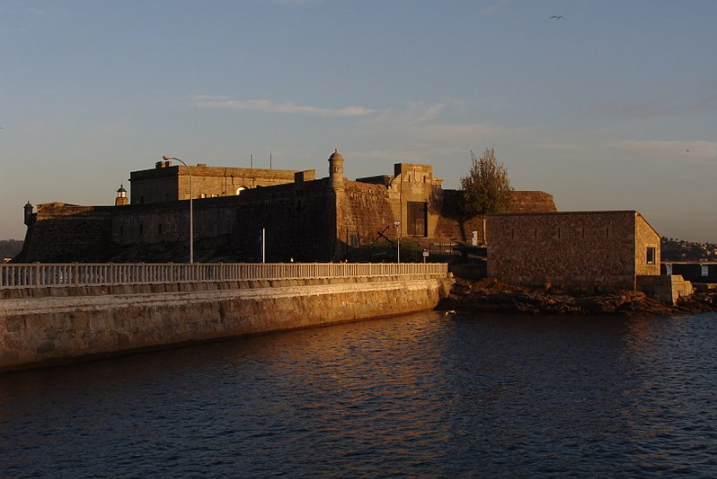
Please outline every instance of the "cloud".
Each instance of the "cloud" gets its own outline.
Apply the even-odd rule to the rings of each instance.
[[[458,142],[466,142],[470,144],[491,142],[498,138],[523,136],[533,131],[533,128],[510,127],[502,127],[493,125],[486,123],[468,123],[462,124],[425,125],[418,128],[417,131],[418,136],[425,141]]]
[[[675,98],[671,100],[666,101],[662,99],[653,99],[637,101],[612,101],[604,102],[598,106],[598,110],[613,117],[630,120],[635,119],[650,119],[668,116],[680,115],[704,111],[712,111],[717,109],[717,95],[712,94],[690,101],[681,101]]]
[[[608,143],[608,147],[631,153],[642,155],[649,155],[658,158],[663,158],[668,157],[685,161],[694,161],[717,160],[717,142],[703,141],[679,141],[628,140]]]
[[[213,109],[243,110],[267,112],[273,113],[304,114],[328,117],[356,117],[369,115],[375,112],[374,110],[359,106],[346,106],[342,108],[335,109],[312,106],[300,105],[293,102],[288,102],[281,104],[275,104],[267,100],[252,100],[244,101],[232,100],[225,97],[211,97],[204,95],[199,95],[194,98],[196,101],[196,106],[200,108]]]
[[[508,4],[512,0],[496,0],[486,7],[481,11],[485,15],[492,15],[500,13],[502,10],[504,5]]]
[[[547,138],[539,140],[535,143],[535,147],[537,148],[555,150],[565,150],[574,151],[583,149],[583,147],[573,144],[566,143],[553,139]]]
[[[385,124],[397,126],[405,126],[422,124],[430,122],[434,120],[438,117],[445,107],[445,103],[428,104],[420,102],[409,102],[407,106],[404,110],[398,111],[391,109],[386,110],[374,118],[367,120],[368,124]]]

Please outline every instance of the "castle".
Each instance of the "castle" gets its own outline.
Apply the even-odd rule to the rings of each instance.
[[[445,206],[457,192],[443,189],[430,164],[395,163],[393,174],[347,180],[344,176],[344,157],[336,150],[329,158],[329,177],[317,179],[314,170],[284,170],[175,165],[170,158],[156,163],[154,169],[131,172],[130,199],[122,185],[117,191],[115,206],[82,206],[59,203],[40,204],[36,213],[31,203],[25,204],[26,241],[17,262],[186,262],[188,244],[199,245],[198,262],[317,262],[340,261],[350,256],[353,249],[384,239],[395,242],[398,237],[423,244],[470,240],[488,246],[488,274],[507,282],[532,287],[555,286],[575,290],[611,291],[639,289],[671,302],[691,293],[692,286],[680,276],[660,276],[660,236],[637,211],[557,212],[552,195],[538,191],[515,191],[510,212],[487,216],[487,230],[482,229],[483,218],[456,220]]]
[[[344,176],[344,157],[336,150],[328,159],[329,177],[317,179],[314,170],[285,170],[178,165],[168,159],[156,163],[155,168],[130,173],[130,199],[122,185],[117,192],[115,206],[83,206],[60,203],[41,204],[35,213],[29,202],[25,207],[25,222],[28,227],[24,251],[18,259],[25,262],[78,261],[119,261],[138,258],[121,255],[129,249],[149,251],[161,244],[187,245],[189,233],[189,198],[193,204],[193,235],[195,243],[221,245],[219,257],[237,261],[260,261],[260,242],[264,240],[266,261],[336,261],[344,259],[352,248],[373,243],[381,236],[392,239],[399,237],[420,242],[466,241],[466,235],[476,230],[478,243],[483,242],[480,220],[474,219],[463,224],[443,214],[435,192],[440,192],[442,180],[435,176],[431,165],[402,163],[395,164],[393,174],[348,180]],[[541,191],[514,192],[513,212],[556,212],[552,196]],[[217,260],[199,255],[201,261]],[[152,261],[151,254],[138,259]]]

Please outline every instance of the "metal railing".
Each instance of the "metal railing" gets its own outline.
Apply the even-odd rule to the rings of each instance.
[[[447,275],[448,269],[446,263],[411,263],[405,264],[385,263],[290,263],[268,264],[226,264],[222,263],[200,264],[159,264],[145,263],[123,264],[87,264],[83,263],[59,264],[33,263],[35,264],[0,264],[0,289],[33,288],[67,286],[104,286],[173,283],[238,281],[251,280],[281,280],[415,275]]]

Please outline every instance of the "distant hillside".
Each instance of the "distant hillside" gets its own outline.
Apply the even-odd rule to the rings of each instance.
[[[0,240],[0,262],[4,258],[12,258],[16,256],[22,249],[23,241],[17,240]]]
[[[670,238],[662,237],[661,257],[662,261],[717,261],[717,244],[692,242]]]

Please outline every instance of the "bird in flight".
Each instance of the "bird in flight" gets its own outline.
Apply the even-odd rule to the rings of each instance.
[[[554,15],[550,17],[550,19],[554,19],[559,20],[563,18],[561,15]]]

